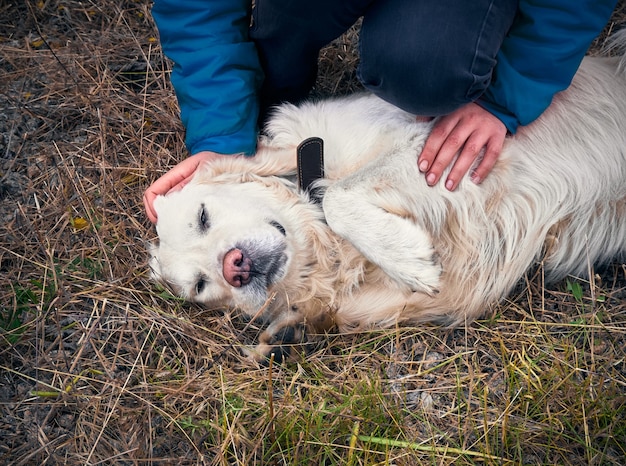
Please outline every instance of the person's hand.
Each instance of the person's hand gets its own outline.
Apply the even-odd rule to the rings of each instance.
[[[471,175],[471,180],[476,183],[480,183],[489,174],[501,152],[507,132],[505,125],[495,116],[475,103],[470,103],[441,118],[437,121],[418,159],[418,166],[421,172],[426,173],[426,181],[431,186],[435,185],[459,151],[461,151],[446,179],[445,186],[450,191],[454,190],[484,148],[484,154],[480,162]]]
[[[147,215],[152,223],[156,223],[157,219],[157,215],[153,205],[154,199],[159,195],[164,195],[171,191],[175,191],[181,189],[191,180],[199,166],[204,162],[225,156],[223,155],[208,151],[204,151],[195,154],[189,157],[175,166],[164,175],[159,178],[151,185],[147,189],[144,194],[143,199]]]

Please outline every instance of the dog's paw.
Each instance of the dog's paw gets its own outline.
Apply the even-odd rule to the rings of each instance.
[[[263,364],[268,364],[270,360],[279,363],[284,362],[299,354],[304,350],[304,346],[307,341],[306,334],[306,327],[305,322],[289,320],[271,324],[259,337],[259,342],[250,354],[253,359]]]

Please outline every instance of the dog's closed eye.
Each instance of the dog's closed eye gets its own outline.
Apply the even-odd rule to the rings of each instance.
[[[197,281],[195,286],[195,290],[196,294],[201,294],[207,284],[207,281],[202,277],[200,277]]]
[[[207,230],[210,226],[210,221],[208,213],[205,207],[204,203],[202,203],[200,208],[199,215],[199,224],[202,231]]]
[[[276,221],[270,221],[269,224],[275,228],[284,236],[286,236],[286,231],[283,225]]]

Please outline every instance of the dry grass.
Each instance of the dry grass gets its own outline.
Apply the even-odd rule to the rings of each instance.
[[[182,303],[148,281],[144,245],[154,234],[144,215],[140,196],[149,183],[185,156],[175,102],[149,13],[148,0],[96,1],[28,0],[0,6],[0,419],[0,461],[4,464],[309,464],[624,464],[626,453],[626,266],[618,263],[595,275],[592,284],[575,279],[549,290],[542,285],[541,270],[531,275],[491,318],[454,331],[431,328],[407,328],[356,335],[333,335],[296,363],[262,369],[241,357],[236,347],[250,342],[258,329],[246,329],[238,316]],[[354,31],[323,52],[319,93],[348,92],[354,85]],[[626,8],[621,1],[612,24],[625,23]]]

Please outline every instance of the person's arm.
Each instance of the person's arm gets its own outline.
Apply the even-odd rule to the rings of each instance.
[[[418,159],[420,170],[426,173],[427,183],[435,185],[460,149],[459,155],[446,179],[446,187],[453,191],[484,148],[484,156],[472,174],[472,181],[479,183],[487,176],[495,164],[501,150],[507,130],[514,134],[520,125],[527,125],[541,115],[549,105],[556,93],[568,87],[590,44],[597,37],[608,20],[616,4],[616,0],[587,0],[575,2],[568,0],[520,0],[518,16],[503,43],[499,53],[490,86],[476,103],[466,105],[439,120]]]
[[[244,153],[250,155],[256,150],[258,103],[257,93],[262,80],[262,73],[255,46],[248,38],[250,0],[156,0],[151,11],[159,30],[161,44],[166,56],[174,62],[171,78],[178,100],[181,112],[181,118],[186,130],[186,145],[191,154],[208,151],[224,154]]]
[[[478,103],[501,120],[511,133],[515,133],[519,125],[527,125],[540,116],[550,104],[554,95],[568,87],[591,43],[599,34],[608,21],[616,5],[616,0],[520,0],[518,15],[497,56],[497,62],[491,84]]]
[[[248,38],[250,0],[222,0],[218,1],[186,0],[156,0],[151,11],[159,29],[161,43],[165,53],[174,63],[171,79],[175,89],[181,111],[181,118],[186,130],[186,145],[192,156],[178,164],[157,180],[145,191],[143,199],[147,215],[151,222],[156,223],[157,219],[153,204],[156,197],[181,188],[188,183],[202,163],[224,155],[239,154],[251,155],[255,153],[257,136],[258,101],[257,92],[263,77],[255,48]]]

